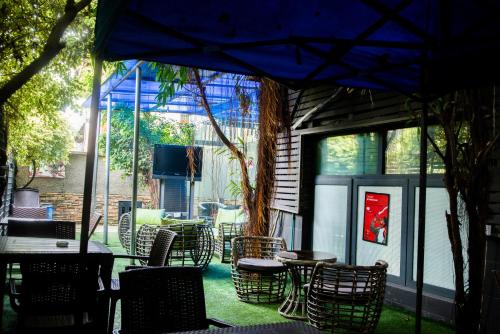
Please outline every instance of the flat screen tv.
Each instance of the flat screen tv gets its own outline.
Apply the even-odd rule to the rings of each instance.
[[[189,161],[187,153],[188,146],[182,146],[162,144],[157,144],[154,146],[153,165],[153,178],[173,178],[189,180],[190,176]],[[195,166],[194,181],[201,181],[203,153],[202,147],[196,146],[191,146],[194,150],[194,162]]]

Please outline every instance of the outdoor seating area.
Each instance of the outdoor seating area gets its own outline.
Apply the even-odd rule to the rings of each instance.
[[[109,286],[111,301],[109,320],[99,318],[103,314],[88,313],[85,308],[85,327],[100,331],[94,327],[108,320],[108,329],[126,328],[135,333],[162,333],[159,329],[191,330],[207,328],[207,324],[238,326],[265,323],[281,323],[296,319],[283,316],[281,311],[286,293],[293,293],[294,287],[290,284],[285,288],[287,278],[285,265],[279,273],[281,282],[274,282],[281,293],[279,297],[267,294],[268,287],[261,284],[269,281],[277,273],[268,266],[263,269],[245,267],[244,261],[239,261],[242,266],[239,275],[228,263],[211,262],[203,272],[201,268],[168,266],[174,247],[175,232],[160,228],[145,266],[131,266],[129,261],[131,257],[121,245],[117,234],[111,238],[109,248],[114,254],[113,278],[107,283],[104,275],[110,272],[108,252],[92,240],[89,246],[89,254],[94,254],[104,269],[99,276],[105,280],[97,285],[87,285],[86,289],[95,288],[92,293],[87,293],[88,301],[97,296],[96,305],[106,294],[105,286]],[[319,262],[306,289],[308,295],[307,312],[310,321],[322,329],[331,328],[331,323],[337,323],[335,312],[339,312],[344,325],[360,326],[357,321],[369,321],[365,325],[372,333],[380,317],[381,324],[375,332],[386,333],[407,333],[397,330],[391,331],[393,320],[405,324],[413,318],[405,311],[384,307],[382,312],[383,289],[385,285],[384,276],[375,275],[375,269],[383,274],[387,264],[380,263],[373,267],[361,267],[330,265],[325,262]],[[77,283],[75,272],[68,271],[72,263],[78,263],[78,256],[57,255],[51,260],[24,261],[20,256],[36,256],[37,248],[44,245],[60,252],[65,250],[51,244],[58,239],[45,238],[25,238],[31,240],[23,243],[30,251],[24,255],[10,255],[12,260],[21,262],[22,284],[12,284],[17,302],[23,304],[23,294],[14,290],[25,291],[32,284],[31,273],[37,267],[37,289],[46,290],[39,282],[48,280],[47,284],[68,284],[68,288]],[[20,307],[12,307],[6,298],[4,306],[4,327],[9,334],[13,330],[25,332],[39,332],[40,328],[28,328],[31,320],[51,312],[75,315],[75,305],[67,304],[49,309],[40,299],[37,303],[38,310],[45,310],[38,316],[35,308],[30,308],[30,315],[26,314],[26,318],[18,318],[18,314],[23,314]],[[281,241],[270,238],[260,241],[252,237],[247,243],[245,256],[255,257],[267,251],[260,243],[277,254],[285,248]],[[340,300],[346,301],[347,295],[357,302],[347,302],[346,307],[357,307],[357,312],[332,307],[335,293],[339,293]],[[451,333],[451,327],[431,322],[425,322],[425,327],[431,329],[430,333]],[[145,303],[155,303],[182,313],[171,318],[160,316],[172,312],[147,304],[131,302],[140,297]],[[192,277],[200,284],[203,275],[205,289],[196,293],[185,290],[193,287],[192,283],[181,283]],[[196,312],[184,311],[183,305],[190,310],[196,305],[206,305],[206,310],[200,309],[200,318]],[[64,326],[60,329],[62,333],[75,324],[58,317]],[[66,303],[66,297],[60,294],[46,297]],[[97,282],[95,272],[92,277],[85,276],[87,282]],[[206,314],[219,320],[205,322]],[[92,239],[99,240],[103,232],[96,232]],[[66,250],[77,249],[77,245],[71,242]],[[195,302],[192,298],[205,298],[206,302]],[[304,327],[304,331],[314,332],[311,327]],[[170,304],[163,304],[160,300],[171,300]],[[345,317],[349,314],[356,317],[350,320]],[[360,315],[364,312],[370,312],[368,317]],[[271,260],[277,257],[261,255]],[[49,323],[43,326],[52,326],[61,324]],[[245,277],[254,281],[243,282]],[[158,271],[141,268],[158,268]],[[173,279],[175,284],[165,284]],[[57,275],[63,269],[65,275]],[[127,285],[123,293],[123,281]],[[332,297],[324,295],[328,290]],[[302,319],[301,323],[308,323],[307,319]],[[145,259],[136,255],[136,259]],[[182,298],[178,293],[186,294]],[[124,324],[121,319],[128,319]],[[141,312],[148,313],[140,316]]]
[[[0,266],[0,334],[240,334],[499,334],[500,330],[500,116],[500,4],[494,1],[368,0],[334,1],[218,1],[88,0],[20,1],[6,0],[0,3]]]

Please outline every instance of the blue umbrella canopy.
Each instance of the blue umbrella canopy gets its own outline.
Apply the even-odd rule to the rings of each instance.
[[[207,98],[215,117],[222,120],[241,120],[248,123],[254,123],[258,121],[258,101],[259,83],[241,75],[205,70],[201,70],[201,76],[205,86]],[[141,81],[140,109],[144,112],[164,112],[206,116],[206,112],[200,103],[198,90],[193,83],[188,82],[177,89],[172,97],[168,98],[165,104],[159,104],[157,99],[161,83],[157,80],[155,67],[150,64],[144,62],[139,64],[142,70]],[[125,107],[134,108],[135,98],[135,83],[136,75],[134,70],[129,76],[125,76],[139,61],[124,61],[124,68],[111,74],[101,86],[100,109],[107,109],[107,95],[111,96],[112,108]],[[243,95],[249,103],[248,110],[242,110],[240,100]],[[83,107],[90,107],[91,96],[83,103]]]
[[[266,76],[296,87],[301,87],[327,82],[344,86],[394,90],[406,93],[420,93],[424,87],[427,94],[437,94],[454,89],[483,85],[493,81],[499,75],[500,37],[500,25],[498,19],[500,8],[498,2],[463,0],[452,1],[414,0],[312,0],[303,1],[265,0],[241,1],[204,1],[100,0],[97,14],[95,51],[103,60],[141,59],[228,72]]]

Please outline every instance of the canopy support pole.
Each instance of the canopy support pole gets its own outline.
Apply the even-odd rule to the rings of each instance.
[[[108,243],[108,227],[109,205],[109,196],[110,174],[110,144],[111,128],[112,98],[111,94],[108,94],[107,99],[106,129],[106,133],[105,166],[105,182],[104,205],[104,209],[103,238],[103,243],[107,245]]]
[[[415,333],[420,334],[421,332],[422,309],[424,264],[425,227],[426,203],[427,166],[427,132],[428,104],[427,99],[424,95],[424,98],[421,115],[420,148],[420,166],[419,189],[418,225],[418,235],[417,258],[417,276],[416,313]]]
[[[136,220],[137,204],[138,182],[138,162],[139,140],[140,130],[139,126],[140,124],[140,120],[141,76],[142,75],[140,65],[136,69],[135,98],[134,123],[133,152],[133,160],[132,173],[133,177],[132,184],[132,196],[131,219],[131,255],[136,255]],[[130,263],[134,264],[134,260],[132,258]]]
[[[195,181],[190,180],[189,183],[190,183],[189,198],[188,217],[188,219],[193,219],[194,209],[194,197],[195,185]]]
[[[94,65],[94,72],[91,104],[89,122],[89,127],[87,148],[85,174],[83,197],[80,245],[80,255],[86,255],[88,248],[88,240],[89,224],[92,200],[93,173],[95,160],[96,136],[98,112],[99,108],[100,92],[102,69],[102,60],[96,57]]]
[[[98,108],[97,113],[97,122],[95,138],[96,138],[95,143],[95,159],[93,171],[93,175],[92,198],[92,204],[91,213],[94,213],[96,209],[97,203],[97,184],[98,172],[99,160],[98,139],[100,134],[101,114],[100,108]]]

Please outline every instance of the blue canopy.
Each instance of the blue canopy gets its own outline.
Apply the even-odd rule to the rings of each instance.
[[[219,119],[242,120],[246,123],[255,123],[258,119],[258,97],[259,83],[245,78],[240,75],[203,70],[201,76],[206,88],[206,94],[214,116]],[[139,65],[142,71],[140,106],[142,112],[166,112],[206,116],[206,112],[198,100],[198,89],[191,83],[186,84],[179,88],[172,97],[168,99],[165,105],[158,105],[157,97],[161,83],[156,80],[156,70],[149,64],[144,62]],[[125,68],[120,71],[115,71],[101,86],[100,109],[107,109],[107,95],[111,96],[112,107],[124,107],[134,108],[135,98],[135,71],[125,78],[126,74],[135,67],[138,61],[124,61]],[[250,101],[248,113],[242,114],[240,104],[240,99],[235,87],[239,90],[239,94],[243,93]],[[92,97],[88,97],[83,106],[89,108]]]
[[[98,56],[105,60],[141,59],[228,72],[267,76],[297,88],[326,82],[343,86],[394,90],[406,93],[420,93],[425,86],[426,93],[440,93],[459,88],[465,88],[492,83],[499,73],[500,46],[499,2],[464,0],[451,1],[419,0],[326,0],[286,1],[282,0],[220,1],[184,0],[180,1],[123,0],[100,0],[98,7],[95,50]]]

